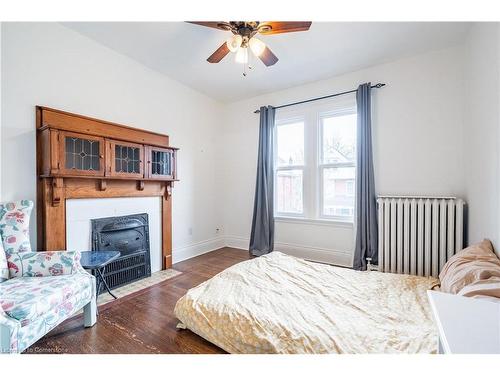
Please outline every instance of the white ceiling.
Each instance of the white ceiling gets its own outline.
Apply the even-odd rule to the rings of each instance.
[[[430,50],[434,50],[461,43],[468,28],[468,23],[359,23],[313,22],[309,31],[260,37],[280,59],[274,66],[266,67],[257,59],[247,78],[242,76],[242,65],[234,62],[234,55],[230,54],[217,64],[209,64],[205,59],[229,37],[230,33],[186,23],[178,22],[145,23],[137,22],[87,22],[83,23],[63,23],[68,27],[147,66],[220,101],[230,102],[326,78]]]

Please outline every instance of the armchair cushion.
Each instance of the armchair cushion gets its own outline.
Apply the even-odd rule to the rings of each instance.
[[[80,253],[72,251],[46,251],[44,252],[33,252],[11,253],[7,254],[7,258],[9,270],[10,278],[21,277],[34,277],[55,276],[70,275],[77,272],[86,272],[81,268],[80,261]]]
[[[0,237],[2,238],[4,249],[7,254],[13,252],[29,252],[31,249],[29,238],[29,224],[30,216],[33,206],[33,202],[28,200],[21,200],[19,201],[0,204]]]
[[[7,316],[20,322],[21,328],[39,319],[43,319],[48,326],[52,320],[56,320],[63,316],[68,317],[77,307],[81,309],[81,302],[90,300],[93,292],[93,276],[85,272],[71,275],[65,275],[58,277],[34,277],[12,278],[0,284],[0,307]]]
[[[2,242],[0,239],[0,283],[1,283],[9,279],[9,270],[6,256],[5,252],[3,248]]]

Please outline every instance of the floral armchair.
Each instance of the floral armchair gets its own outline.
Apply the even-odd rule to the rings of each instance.
[[[95,278],[84,270],[80,264],[80,256],[79,252],[64,251],[32,252],[29,241],[29,218],[33,205],[31,201],[24,200],[0,205],[0,353],[15,353],[23,351],[59,324],[83,308],[84,312],[84,326],[89,327],[96,323],[96,295]]]

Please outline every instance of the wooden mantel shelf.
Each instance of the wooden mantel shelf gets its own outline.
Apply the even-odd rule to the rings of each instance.
[[[149,193],[151,196],[164,195],[167,201],[172,194],[173,182],[179,180],[153,180],[143,179],[131,180],[108,178],[93,178],[88,176],[82,177],[69,176],[64,177],[52,176],[42,176],[41,178],[48,181],[47,184],[52,186],[50,198],[53,207],[60,205],[63,198],[69,199],[88,198],[121,197],[148,196]],[[113,183],[108,184],[108,181],[122,182],[118,185]],[[154,191],[150,190],[150,185],[155,187]]]
[[[159,196],[162,201],[162,239],[163,269],[171,267],[172,232],[171,201],[172,188],[177,180],[177,148],[169,146],[169,136],[45,107],[36,107],[37,145],[37,197],[38,249],[43,250],[51,250],[66,249],[66,199],[130,197]]]

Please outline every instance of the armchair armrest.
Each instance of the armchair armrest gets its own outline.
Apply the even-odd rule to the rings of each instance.
[[[7,255],[8,264],[10,277],[35,277],[56,276],[67,275],[79,272],[85,272],[81,266],[80,261],[80,253],[75,251],[45,251],[43,252],[30,252],[12,253]]]

